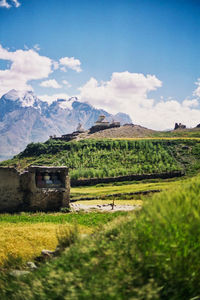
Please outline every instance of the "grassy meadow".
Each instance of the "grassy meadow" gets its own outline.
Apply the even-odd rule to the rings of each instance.
[[[75,179],[113,176],[181,170],[186,174],[182,177],[170,179],[156,179],[136,181],[119,182],[76,187],[71,188],[71,200],[78,204],[92,205],[97,204],[109,204],[114,200],[115,204],[140,205],[142,209],[126,212],[101,213],[96,211],[88,213],[80,212],[30,213],[8,214],[0,214],[0,300],[47,299],[106,299],[193,300],[200,299],[199,266],[200,252],[199,248],[200,238],[200,208],[199,204],[200,194],[200,138],[191,136],[175,138],[169,135],[166,139],[160,136],[149,139],[86,140],[78,142],[60,142],[49,141],[45,143],[30,144],[24,151],[11,160],[3,162],[0,165],[14,165],[20,170],[31,164],[42,165],[66,165],[70,167],[70,176]],[[58,244],[64,248],[58,257],[47,263],[41,264],[37,270],[26,276],[14,277],[8,273],[13,269],[26,269],[26,261],[33,261],[40,254],[42,249],[54,250]]]
[[[95,231],[95,228],[99,227],[119,216],[126,214],[125,212],[117,212],[110,214],[93,212],[88,214],[84,213],[73,213],[69,214],[59,213],[36,213],[6,214],[0,214],[0,270],[6,268],[21,267],[25,266],[26,262],[32,260],[39,255],[43,249],[55,250],[55,249],[58,244],[59,233],[61,229],[76,226],[79,234],[90,234]]]
[[[200,284],[199,280],[200,272],[199,264],[200,252],[200,208],[199,204],[200,190],[200,176],[194,178],[180,184],[173,192],[165,191],[150,198],[143,205],[143,209],[120,216],[94,233],[94,234],[83,239],[78,239],[69,246],[60,256],[39,268],[30,275],[14,278],[2,273],[0,280],[0,295],[1,299],[55,299],[164,299],[177,300],[200,299]]]

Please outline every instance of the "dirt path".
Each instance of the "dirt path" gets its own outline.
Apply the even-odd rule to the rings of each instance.
[[[78,211],[82,210],[87,211],[87,212],[96,210],[101,211],[109,212],[122,211],[130,211],[132,210],[141,208],[141,206],[139,205],[114,205],[114,206],[111,204],[93,205],[79,204],[71,203],[70,206],[73,211]]]

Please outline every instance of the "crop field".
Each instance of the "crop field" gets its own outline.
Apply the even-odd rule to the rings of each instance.
[[[199,280],[200,272],[199,264],[200,252],[200,208],[199,204],[200,188],[200,176],[183,181],[175,189],[156,194],[145,202],[143,209],[120,216],[103,228],[93,233],[93,239],[89,236],[74,243],[56,259],[42,266],[30,275],[19,278],[8,278],[6,274],[0,274],[0,299],[18,299],[34,299],[82,299],[169,299],[178,300],[199,299],[200,293],[200,284]]]
[[[196,139],[153,139],[137,139],[99,140],[82,140],[78,142],[67,142],[50,140],[45,143],[33,143],[28,145],[26,149],[12,160],[3,162],[0,165],[14,165],[19,169],[23,169],[31,164],[40,165],[65,165],[69,167],[71,179],[98,178],[112,177],[135,174],[149,174],[171,172],[180,170],[187,173],[196,173],[200,168],[200,141]]]
[[[104,184],[99,184],[95,186],[91,186],[73,187],[71,189],[71,193],[70,195],[71,199],[79,199],[79,198],[83,199],[88,197],[92,198],[92,197],[96,198],[97,197],[104,198],[105,200],[109,198],[113,195],[117,197],[118,199],[121,194],[121,200],[126,194],[126,196],[131,193],[140,193],[148,191],[150,192],[156,190],[161,190],[159,191],[175,188],[180,185],[182,181],[187,182],[188,178],[180,178],[182,179],[155,180],[151,180],[128,182],[123,182]],[[135,197],[131,194],[131,198],[135,199]],[[141,195],[138,196],[141,197]]]
[[[89,234],[93,232],[98,228],[120,216],[128,215],[126,212],[102,213],[98,212],[84,213],[41,213],[2,214],[0,216],[0,229],[1,233],[0,240],[0,267],[8,268],[12,266],[25,264],[26,261],[31,260],[40,254],[42,249],[47,249],[54,250],[58,243],[58,235],[61,226],[69,226],[76,225],[80,234]],[[116,205],[142,205],[144,201],[146,202],[153,195],[149,194],[146,197],[139,195],[128,195],[131,193],[155,190],[164,190],[176,188],[184,182],[186,183],[189,179],[184,179],[174,180],[155,180],[152,182],[122,182],[114,184],[108,184],[86,187],[71,188],[71,199],[87,198],[87,197],[95,199],[93,200],[76,201],[77,204],[93,205],[110,204],[114,200]]]
[[[0,217],[0,268],[18,267],[24,265],[27,261],[32,260],[39,255],[43,249],[55,250],[57,245],[60,232],[63,228],[67,228],[74,225],[77,226],[78,234],[90,234],[98,227],[110,221],[119,216],[126,214],[125,212],[116,212],[112,214],[94,212],[89,214],[83,213],[73,213],[69,214],[59,213],[26,213],[10,215],[11,214],[1,214]]]

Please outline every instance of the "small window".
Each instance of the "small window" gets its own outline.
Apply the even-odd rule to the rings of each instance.
[[[36,186],[39,188],[57,188],[64,187],[64,182],[62,180],[60,172],[37,172],[36,175]]]

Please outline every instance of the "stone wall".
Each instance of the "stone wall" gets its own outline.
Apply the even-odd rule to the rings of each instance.
[[[71,186],[80,186],[95,185],[101,183],[106,183],[115,182],[139,180],[150,179],[155,179],[159,178],[164,179],[170,178],[179,177],[184,175],[184,173],[180,171],[175,171],[175,172],[147,174],[136,175],[138,174],[132,175],[120,176],[116,177],[98,178],[85,179],[77,180],[71,180]]]
[[[26,171],[22,173],[18,173],[15,168],[4,167],[0,167],[0,212],[7,212],[30,211],[54,211],[58,210],[62,207],[69,207],[70,187],[70,183],[67,168],[61,170],[61,174],[63,178],[63,188],[39,188],[36,186],[35,173],[34,169]]]
[[[15,168],[0,167],[0,211],[9,211],[7,212],[18,210],[18,209],[23,203],[23,192],[21,191],[21,187],[20,178],[19,174]]]

